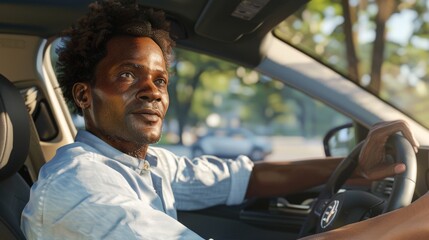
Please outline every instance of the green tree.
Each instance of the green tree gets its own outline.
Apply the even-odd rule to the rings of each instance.
[[[206,55],[193,53],[185,50],[175,49],[175,59],[170,70],[171,74],[170,79],[169,91],[170,97],[170,111],[166,119],[168,121],[174,118],[178,123],[178,128],[179,144],[183,144],[183,135],[184,129],[187,124],[192,124],[201,121],[206,118],[213,108],[207,105],[213,105],[213,98],[208,98],[198,93],[200,91],[204,91],[205,87],[200,85],[207,81],[212,82],[211,85],[222,85],[217,79],[225,77],[222,75],[233,73],[234,67],[231,65]],[[209,97],[213,93],[208,93]],[[220,89],[224,91],[225,89]]]

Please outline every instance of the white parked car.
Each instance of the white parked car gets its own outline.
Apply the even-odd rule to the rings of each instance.
[[[198,139],[192,146],[192,153],[194,157],[207,154],[225,158],[234,158],[240,155],[245,155],[254,161],[263,160],[266,156],[272,152],[272,145],[270,141],[264,137],[260,137],[248,130],[243,128],[216,128],[210,130],[207,134]]]

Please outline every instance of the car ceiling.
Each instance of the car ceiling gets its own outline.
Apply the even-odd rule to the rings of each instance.
[[[137,0],[144,5],[165,10],[169,19],[172,21],[171,34],[176,40],[178,46],[197,50],[235,61],[249,67],[256,66],[264,57],[264,49],[266,36],[272,28],[310,0],[195,0]],[[47,38],[54,36],[72,24],[87,11],[87,7],[91,0],[3,0],[0,4],[0,33],[35,35]],[[242,18],[232,16],[234,12],[242,16]],[[253,17],[248,9],[256,10]]]

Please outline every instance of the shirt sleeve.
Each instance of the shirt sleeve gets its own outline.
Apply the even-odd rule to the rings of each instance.
[[[163,149],[157,149],[157,156],[168,160],[169,168],[171,172],[171,183],[176,202],[176,208],[180,210],[192,210],[201,209],[219,204],[234,205],[242,203],[245,197],[250,176],[254,163],[246,156],[240,156],[235,159],[221,159],[217,157],[208,155],[203,156],[192,159],[185,157],[179,157],[168,151]]]
[[[32,199],[23,214],[24,222],[23,229],[28,239],[42,239],[46,240],[53,239],[202,239],[202,238],[171,217],[161,211],[155,209],[150,206],[150,201],[139,200],[136,194],[124,181],[119,175],[115,175],[114,171],[92,172],[82,170],[78,172],[66,172],[51,182],[47,181],[40,183],[38,191],[33,192]],[[75,179],[74,174],[89,174],[93,178],[81,178]],[[79,180],[86,179],[91,184],[83,184]],[[42,219],[36,219],[38,215]]]

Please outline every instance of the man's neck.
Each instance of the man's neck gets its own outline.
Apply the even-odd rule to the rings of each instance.
[[[145,159],[149,144],[145,144],[127,141],[123,139],[121,139],[117,137],[112,136],[98,133],[99,134],[95,133],[92,132],[92,133],[111,146],[124,153],[133,157],[140,159]]]

